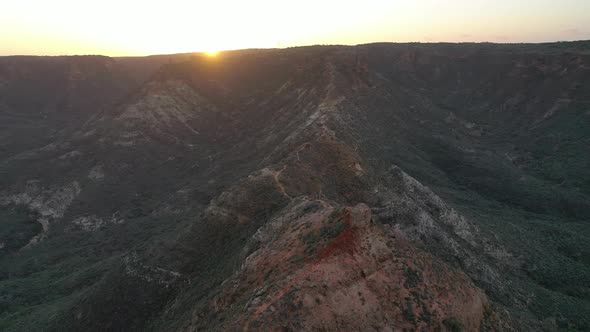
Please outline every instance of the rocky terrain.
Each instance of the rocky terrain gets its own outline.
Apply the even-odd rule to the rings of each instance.
[[[275,50],[247,50],[223,52],[214,57],[195,53],[141,58],[73,57],[2,57],[0,65],[0,329],[8,331],[257,331],[261,330],[352,331],[582,331],[590,329],[590,155],[590,42],[539,44],[373,44],[354,46],[316,46]]]

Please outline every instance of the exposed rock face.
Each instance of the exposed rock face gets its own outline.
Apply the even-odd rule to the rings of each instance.
[[[135,278],[147,283],[155,284],[161,287],[167,288],[171,285],[179,281],[183,276],[178,272],[166,270],[161,268],[150,266],[141,261],[136,252],[132,252],[123,259],[123,261],[126,275],[132,278]]]
[[[497,292],[505,292],[502,286],[503,281],[497,266],[517,266],[519,263],[506,249],[491,241],[481,234],[475,225],[446,204],[440,197],[396,166],[392,166],[389,171],[385,185],[376,189],[381,198],[382,206],[375,209],[381,221],[390,224],[415,242],[427,247],[431,252],[449,262],[457,262],[470,276],[484,285],[491,287]]]
[[[227,321],[221,330],[358,330],[445,329],[445,325],[451,321],[469,331],[479,329],[487,303],[486,297],[464,274],[445,265],[432,256],[412,246],[403,233],[393,230],[385,230],[374,224],[369,207],[363,204],[352,207],[324,207],[321,201],[297,200],[257,233],[256,238],[262,240],[260,248],[248,256],[236,274],[224,283],[222,293],[211,302],[212,309],[216,314],[227,315]]]
[[[184,82],[180,80],[166,80],[164,81],[156,81],[146,84],[141,92],[141,96],[137,101],[130,105],[126,106],[122,113],[118,116],[117,120],[130,127],[138,124],[142,124],[155,129],[167,131],[183,127],[193,133],[198,135],[200,133],[190,125],[202,112],[214,112],[214,108],[202,97],[197,94],[193,89]]]
[[[75,219],[71,221],[72,225],[76,228],[86,231],[95,231],[100,229],[110,224],[119,224],[124,222],[124,220],[118,218],[116,214],[111,217],[111,218],[106,220],[95,215],[86,216],[82,216]]]
[[[96,165],[89,171],[88,176],[89,179],[97,181],[103,179],[105,175],[104,173],[103,166],[101,165]]]
[[[52,221],[62,218],[67,209],[74,199],[80,194],[81,190],[80,184],[76,181],[62,187],[46,189],[40,187],[39,181],[32,180],[27,182],[24,192],[17,194],[6,194],[0,197],[0,205],[5,205],[12,204],[24,206],[35,212],[39,215],[37,221],[41,224],[43,231],[39,234],[32,238],[27,246],[35,245],[40,241],[44,239],[48,232]]]

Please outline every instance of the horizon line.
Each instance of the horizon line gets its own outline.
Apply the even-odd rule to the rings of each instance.
[[[538,45],[564,43],[579,43],[590,42],[590,39],[568,40],[559,40],[535,42],[509,42],[481,41],[407,41],[403,42],[391,41],[380,41],[356,44],[315,44],[280,47],[261,47],[243,48],[218,50],[215,52],[231,52],[253,50],[282,50],[298,48],[313,47],[354,47],[371,45],[376,44],[460,44],[483,44],[506,45]],[[188,51],[190,52],[167,53],[159,53],[140,55],[120,55],[92,54],[41,54],[0,54],[0,57],[74,57],[93,56],[115,58],[153,57],[171,55],[181,55],[202,54],[209,53],[206,51]]]

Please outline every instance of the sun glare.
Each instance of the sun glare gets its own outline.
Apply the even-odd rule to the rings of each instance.
[[[209,51],[205,51],[205,54],[210,57],[214,57],[218,55],[219,51],[215,50],[207,50]]]

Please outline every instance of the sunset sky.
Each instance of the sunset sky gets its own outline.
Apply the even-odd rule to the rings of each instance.
[[[453,41],[531,42],[590,39],[590,0],[391,0],[387,1],[369,0],[305,0],[291,1],[269,0],[222,0],[212,1],[168,0],[104,0],[100,1],[68,0],[2,0],[0,7],[0,55],[25,54],[48,55],[71,54],[139,55],[248,48],[266,48],[318,44],[354,44],[374,42],[395,42],[418,41],[422,42]]]

